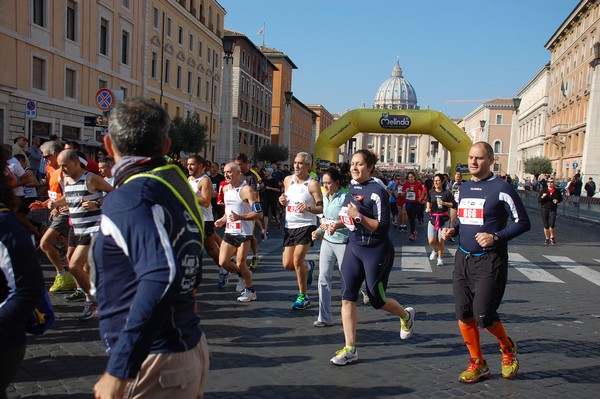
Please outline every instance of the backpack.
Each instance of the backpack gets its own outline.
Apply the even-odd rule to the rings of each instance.
[[[55,315],[52,304],[47,292],[44,292],[44,298],[34,309],[27,321],[26,328],[27,333],[35,335],[42,335],[49,329],[53,327],[55,320]]]

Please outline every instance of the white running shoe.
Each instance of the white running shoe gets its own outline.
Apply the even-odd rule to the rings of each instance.
[[[243,292],[241,296],[237,298],[237,301],[240,302],[249,302],[253,301],[257,299],[257,297],[256,293],[246,288]]]
[[[432,250],[431,255],[430,253],[429,259],[433,261],[434,260],[435,260],[437,256],[437,252],[436,250]]]
[[[404,309],[409,315],[409,320],[405,321],[401,319],[400,322],[401,322],[400,337],[402,339],[406,339],[412,336],[413,332],[414,322],[416,313],[414,309],[412,307],[408,307]]]
[[[444,265],[443,259],[442,258],[438,258],[437,262],[437,266],[441,267],[442,266]]]
[[[330,360],[331,364],[339,366],[343,366],[358,361],[358,355],[356,347],[353,351],[348,350],[345,347],[337,351],[335,356]]]

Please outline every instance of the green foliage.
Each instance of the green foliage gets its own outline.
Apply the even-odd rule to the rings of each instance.
[[[179,153],[181,150],[190,153],[198,153],[203,149],[206,143],[206,138],[207,126],[199,122],[199,117],[196,113],[191,116],[189,116],[184,119],[178,116],[173,118],[169,132],[169,136],[172,141],[171,152]]]
[[[289,151],[287,147],[282,146],[278,146],[270,144],[266,144],[255,153],[255,158],[260,161],[267,161],[271,163],[274,163],[286,161],[289,159]]]
[[[524,169],[525,173],[534,175],[547,174],[552,174],[553,170],[552,164],[550,160],[544,157],[535,157],[524,160]]]

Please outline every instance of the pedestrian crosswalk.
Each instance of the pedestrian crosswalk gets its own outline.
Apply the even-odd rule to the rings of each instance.
[[[564,283],[566,282],[552,273],[556,268],[548,268],[546,263],[539,265],[533,262],[520,253],[509,252],[509,266],[520,273],[527,279],[535,282],[558,283]],[[433,262],[429,261],[429,249],[418,246],[403,246],[401,250],[397,250],[396,255],[401,271],[432,273],[435,269],[431,266]],[[600,271],[577,262],[570,258],[565,256],[560,256],[542,255],[550,262],[597,286],[600,286]],[[453,247],[447,247],[446,249],[453,258],[457,249]],[[600,263],[600,259],[593,259],[594,262]]]

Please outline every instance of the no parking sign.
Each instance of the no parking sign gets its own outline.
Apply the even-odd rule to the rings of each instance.
[[[108,89],[104,88],[99,90],[96,94],[96,104],[99,110],[104,112],[109,111],[114,104],[115,100],[114,94]]]

